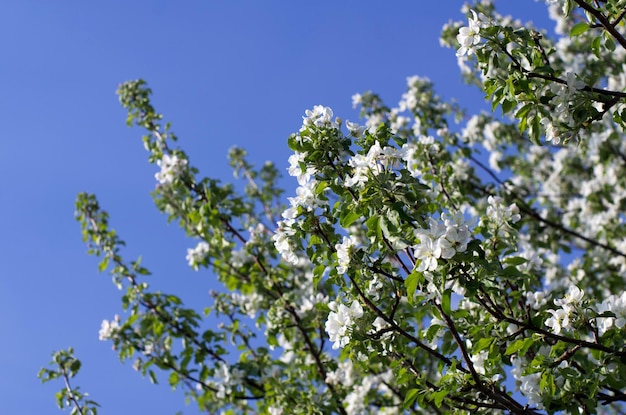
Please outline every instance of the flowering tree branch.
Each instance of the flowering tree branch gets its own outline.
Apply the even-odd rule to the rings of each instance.
[[[195,245],[187,250],[186,261],[197,272],[207,267],[223,289],[211,291],[204,315],[183,306],[180,297],[151,291],[141,279],[150,273],[137,261],[126,263],[120,253],[123,245],[93,195],[79,194],[77,212],[90,253],[102,256],[100,270],[110,266],[114,284],[125,291],[121,306],[128,316],[103,321],[99,338],[110,341],[122,359],[135,358],[134,368],[157,382],[154,366],[167,374],[170,387],[181,387],[203,412],[288,414],[449,413],[495,414],[620,413],[626,389],[623,338],[626,322],[626,229],[625,99],[626,79],[620,53],[614,53],[614,39],[623,45],[621,0],[548,2],[558,38],[499,14],[489,0],[464,7],[468,21],[444,26],[441,42],[454,48],[466,81],[477,86],[502,113],[467,115],[457,104],[438,97],[431,81],[415,76],[407,78],[407,89],[396,107],[387,106],[371,91],[352,97],[363,118],[360,122],[344,121],[322,104],[305,111],[300,128],[287,139],[292,152],[287,172],[299,185],[283,203],[280,173],[270,161],[255,169],[242,148],[229,151],[230,164],[244,189],[203,176],[176,142],[177,137],[150,104],[151,91],[141,79],[119,85],[120,102],[128,111],[128,121],[148,131],[143,140],[150,162],[156,166],[154,198],[157,208],[182,228]],[[69,385],[70,371],[62,397],[77,407],[85,408]],[[47,378],[64,377],[64,371],[46,370]]]

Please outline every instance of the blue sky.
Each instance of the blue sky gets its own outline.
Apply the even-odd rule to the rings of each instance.
[[[154,188],[156,167],[149,165],[141,141],[142,130],[128,128],[114,92],[119,82],[144,77],[154,92],[154,106],[170,120],[193,164],[205,175],[231,180],[226,154],[231,145],[243,146],[257,165],[270,158],[282,168],[288,165],[287,135],[298,130],[304,110],[318,104],[329,106],[344,119],[357,119],[350,100],[354,93],[372,89],[394,106],[404,90],[406,77],[415,74],[431,78],[444,98],[454,97],[470,111],[484,107],[480,93],[462,84],[453,51],[439,47],[438,36],[441,26],[450,19],[464,19],[459,11],[462,1],[319,1],[315,2],[190,0],[184,2],[135,0],[102,2],[25,0],[0,2],[3,92],[0,96],[1,133],[0,154],[2,232],[0,236],[0,314],[3,340],[0,344],[0,398],[3,413],[23,414],[57,413],[53,395],[61,383],[40,385],[35,373],[50,360],[50,352],[73,345],[84,366],[76,382],[102,405],[101,414],[174,413],[196,414],[196,410],[165,385],[154,386],[134,372],[130,364],[122,365],[108,343],[97,340],[100,322],[120,312],[119,294],[106,274],[97,273],[97,259],[88,257],[72,212],[75,196],[80,190],[96,193],[128,248],[124,255],[129,260],[143,254],[143,264],[153,271],[151,286],[180,295],[188,304],[201,307],[209,301],[208,290],[214,287],[210,273],[190,271],[185,260],[186,249],[195,245],[154,209],[149,192]],[[499,0],[498,7],[523,19],[546,25],[545,5],[531,0]]]

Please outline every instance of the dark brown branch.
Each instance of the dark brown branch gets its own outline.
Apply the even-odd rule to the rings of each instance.
[[[70,385],[69,376],[67,372],[65,367],[62,367],[62,372],[67,393],[68,398],[72,403],[77,411],[78,411],[80,415],[84,415],[83,409],[80,405],[77,398],[75,397],[72,389]]]
[[[618,42],[626,50],[626,38],[624,38],[608,19],[606,16],[605,16],[598,10],[588,4],[583,0],[575,0],[576,4],[595,17],[602,25]]]

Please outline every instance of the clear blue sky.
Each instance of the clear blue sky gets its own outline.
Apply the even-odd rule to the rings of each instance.
[[[87,256],[73,212],[73,201],[80,190],[96,193],[128,247],[124,255],[130,260],[141,254],[152,273],[151,286],[180,295],[189,304],[201,307],[209,301],[208,290],[214,286],[209,272],[191,272],[185,261],[186,248],[196,245],[154,210],[149,192],[154,188],[156,167],[149,165],[140,138],[143,131],[125,127],[125,114],[114,96],[118,82],[144,77],[154,91],[154,106],[170,120],[193,164],[205,175],[231,180],[225,153],[233,144],[248,148],[252,162],[276,161],[280,167],[288,166],[286,137],[299,128],[304,110],[318,104],[329,106],[344,119],[357,119],[350,102],[352,94],[372,89],[394,106],[404,90],[406,76],[417,74],[431,78],[444,98],[456,97],[467,109],[481,108],[481,93],[462,85],[453,51],[439,47],[438,36],[441,26],[450,19],[461,19],[461,1],[267,1],[76,1],[6,1],[0,2],[1,76],[0,198],[0,322],[0,414],[57,414],[53,395],[61,383],[40,385],[35,373],[50,360],[50,352],[73,345],[84,366],[76,382],[102,405],[101,414],[197,414],[194,406],[186,406],[180,393],[172,393],[166,384],[154,386],[132,370],[131,364],[121,365],[109,343],[98,341],[99,322],[120,312],[120,295],[106,274],[97,274],[97,259]],[[545,6],[532,0],[499,0],[499,7],[525,20],[546,23]]]

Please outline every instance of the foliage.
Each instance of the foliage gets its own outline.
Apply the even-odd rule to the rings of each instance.
[[[81,362],[74,357],[72,347],[65,350],[58,351],[53,354],[53,360],[49,363],[54,366],[54,369],[42,368],[38,374],[42,382],[46,382],[60,378],[64,381],[65,387],[56,393],[57,406],[61,409],[68,407],[71,408],[71,414],[74,415],[78,414],[83,415],[97,415],[97,409],[99,405],[94,401],[86,398],[88,394],[80,392],[80,388],[71,386],[70,379],[76,376],[81,366]]]
[[[122,243],[93,195],[79,194],[75,211],[91,253],[101,257],[100,270],[110,268],[114,283],[123,291],[122,304],[126,317],[103,322],[100,338],[111,341],[122,360],[133,359],[135,368],[156,382],[155,369],[168,373],[171,388],[181,388],[206,413],[326,414],[403,413],[621,413],[626,396],[626,353],[623,340],[626,323],[626,224],[626,143],[624,139],[626,80],[625,0],[566,0],[548,2],[557,37],[499,14],[488,0],[464,8],[469,22],[445,26],[441,42],[455,48],[465,80],[481,88],[502,117],[484,113],[467,117],[459,107],[440,98],[428,80],[412,76],[398,106],[390,109],[372,92],[354,95],[365,124],[343,122],[322,105],[306,111],[301,129],[287,139],[291,150],[289,174],[298,180],[296,193],[284,207],[277,169],[269,162],[257,169],[247,161],[244,149],[232,148],[229,157],[236,177],[245,180],[245,190],[200,175],[184,151],[174,145],[177,138],[150,103],[150,90],[142,80],[120,85],[120,102],[128,111],[128,121],[147,130],[143,140],[150,162],[160,166],[154,198],[156,206],[198,243],[186,256],[193,269],[209,268],[225,288],[202,313],[186,307],[179,297],[151,290],[139,261],[127,263],[120,254]],[[70,350],[54,357],[59,370],[43,370],[44,380],[74,376],[77,363]],[[58,400],[96,413],[68,385]],[[212,330],[204,323],[215,315],[223,322]]]

